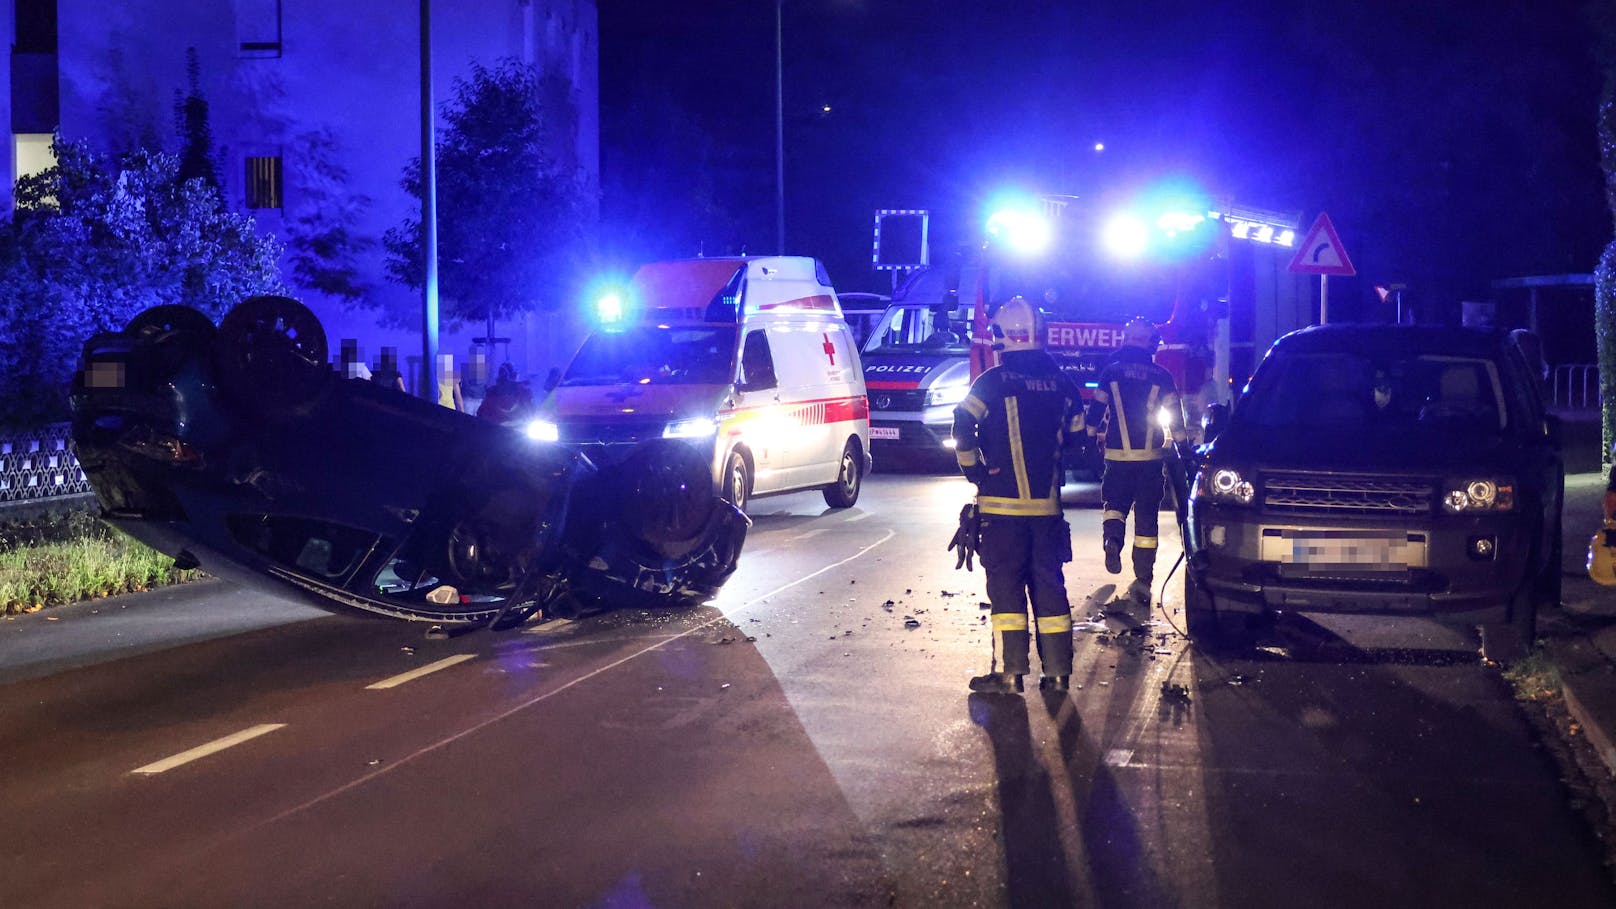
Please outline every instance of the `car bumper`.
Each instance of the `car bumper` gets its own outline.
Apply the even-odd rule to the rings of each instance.
[[[953,450],[952,439],[952,408],[934,408],[938,413],[906,412],[871,413],[871,447],[945,453]]]
[[[1331,613],[1426,616],[1459,623],[1505,621],[1511,600],[1531,576],[1533,541],[1517,516],[1445,516],[1393,523],[1356,520],[1265,518],[1248,510],[1197,505],[1191,515],[1192,569],[1219,609],[1233,612],[1273,610]],[[1370,553],[1390,544],[1396,554],[1376,560]],[[1321,540],[1333,548],[1339,555],[1320,555]],[[1490,555],[1481,554],[1481,540],[1490,544]]]

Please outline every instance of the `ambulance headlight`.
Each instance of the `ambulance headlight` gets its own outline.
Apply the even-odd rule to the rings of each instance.
[[[969,392],[969,382],[955,382],[946,384],[934,386],[926,392],[925,406],[929,407],[934,406],[955,405],[963,401]]]
[[[663,438],[694,439],[708,438],[715,435],[717,430],[717,423],[711,418],[700,417],[676,421],[666,424],[663,431]]]
[[[527,437],[536,441],[551,442],[559,442],[559,427],[555,422],[539,419],[528,421],[524,430]]]

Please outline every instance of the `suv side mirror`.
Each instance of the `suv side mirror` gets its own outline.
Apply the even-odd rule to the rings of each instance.
[[[1222,403],[1213,403],[1206,406],[1202,418],[1202,442],[1207,443],[1212,441],[1226,428],[1229,417],[1229,405]]]

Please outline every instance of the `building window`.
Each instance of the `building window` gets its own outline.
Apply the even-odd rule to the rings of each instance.
[[[281,15],[280,0],[236,0],[236,22],[238,39],[241,56],[258,57],[279,57],[281,53]]]
[[[283,209],[283,188],[282,159],[278,156],[245,157],[245,171],[246,207],[250,209]]]

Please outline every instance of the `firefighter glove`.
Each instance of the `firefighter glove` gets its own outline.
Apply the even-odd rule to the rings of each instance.
[[[963,506],[960,515],[959,526],[948,547],[949,551],[958,550],[956,569],[963,567],[968,571],[973,570],[973,559],[980,546],[980,524],[978,508],[974,503]]]

